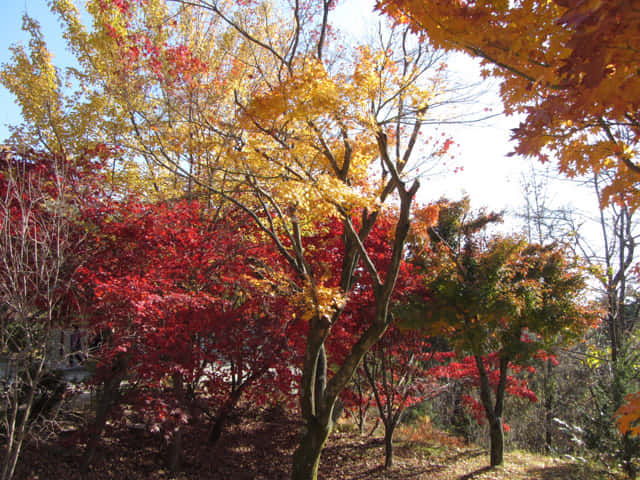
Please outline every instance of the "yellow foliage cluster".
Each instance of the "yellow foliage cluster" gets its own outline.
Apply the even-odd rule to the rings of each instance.
[[[327,319],[331,319],[335,311],[344,308],[348,299],[347,295],[341,291],[339,287],[332,287],[324,284],[322,280],[313,286],[310,282],[306,282],[303,291],[298,294],[297,299],[298,303],[302,308],[302,318],[307,321],[315,317]]]
[[[30,136],[40,134],[50,143],[57,143],[52,130],[58,130],[63,133],[61,128],[63,121],[63,102],[61,92],[61,80],[52,62],[52,56],[45,44],[39,24],[28,16],[23,16],[23,29],[31,35],[28,52],[21,46],[15,46],[11,48],[14,62],[5,66],[0,74],[1,83],[16,97],[24,116],[31,124],[31,128],[20,136],[22,140],[28,140]]]
[[[328,73],[323,63],[313,58],[305,58],[299,71],[267,93],[252,98],[241,118],[245,124],[258,126],[248,133],[243,151],[228,153],[236,165],[240,162],[256,176],[261,172],[268,172],[270,193],[285,203],[295,205],[299,215],[304,217],[323,218],[336,213],[336,206],[345,211],[352,211],[366,207],[373,208],[377,205],[376,192],[368,189],[370,167],[380,154],[375,138],[368,99],[363,98],[367,82],[374,83],[371,79],[365,80],[357,74],[359,70],[367,70],[360,62],[356,66],[356,74],[350,79],[340,74],[333,76]],[[348,170],[342,171],[344,164],[348,164]]]
[[[35,21],[27,25],[33,36],[31,54],[16,48],[13,63],[3,69],[2,78],[22,104],[27,127],[20,130],[22,143],[35,144],[46,138],[46,147],[55,150],[94,143],[117,145],[128,159],[116,165],[114,177],[139,193],[152,199],[160,187],[176,194],[181,187],[179,178],[190,176],[218,193],[259,191],[263,198],[295,210],[299,219],[308,222],[341,212],[351,212],[364,208],[376,209],[383,186],[371,184],[381,154],[377,139],[380,132],[388,133],[388,146],[397,146],[399,134],[379,115],[388,113],[398,101],[414,111],[427,104],[433,96],[433,84],[415,81],[424,72],[405,57],[403,69],[388,48],[363,46],[356,49],[356,57],[338,68],[329,69],[329,64],[310,52],[297,56],[286,69],[277,53],[289,47],[294,26],[286,24],[269,2],[256,7],[255,17],[244,15],[234,2],[219,2],[214,9],[220,14],[190,5],[173,6],[164,0],[128,2],[125,10],[116,2],[88,1],[85,8],[92,25],[88,28],[74,0],[52,0],[51,7],[62,22],[65,39],[79,66],[66,72],[72,89],[64,91]],[[175,56],[185,51],[185,65],[193,58],[201,68],[176,74]],[[225,14],[250,35],[243,35],[221,18]],[[154,172],[151,164],[165,167],[164,173]]]
[[[271,119],[275,124],[283,120],[310,119],[332,112],[339,111],[340,103],[337,86],[328,74],[322,62],[309,57],[304,63],[303,68],[267,95],[253,99],[247,110],[252,114],[262,119]]]

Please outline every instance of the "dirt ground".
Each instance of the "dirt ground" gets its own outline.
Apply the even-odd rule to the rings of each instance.
[[[143,480],[164,479],[187,480],[277,480],[290,478],[291,459],[296,443],[298,425],[279,411],[245,410],[234,417],[218,444],[213,446],[206,443],[206,425],[194,425],[185,430],[183,437],[184,445],[180,471],[174,474],[167,469],[168,447],[163,437],[139,428],[111,428],[105,435],[90,472],[83,477],[78,470],[83,446],[77,435],[66,439],[27,445],[16,474],[17,480],[105,480],[110,479]],[[428,423],[417,427],[404,427],[397,432],[394,467],[386,470],[381,467],[384,462],[384,446],[379,432],[370,437],[363,437],[349,425],[339,425],[323,452],[319,478],[326,480],[471,480],[588,480],[617,478],[611,474],[564,460],[518,452],[507,453],[504,466],[494,469],[488,469],[488,454],[483,449],[469,445],[434,429]]]

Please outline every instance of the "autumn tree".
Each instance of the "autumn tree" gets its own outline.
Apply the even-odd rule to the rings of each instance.
[[[455,352],[444,352],[441,356],[441,364],[434,366],[427,371],[428,375],[439,380],[446,385],[453,383],[454,393],[458,395],[454,400],[454,414],[466,414],[473,418],[480,426],[488,420],[483,403],[476,393],[480,391],[483,377],[478,368],[474,355],[467,356],[461,351],[457,356]],[[536,368],[531,365],[524,366],[510,361],[508,368],[510,373],[506,376],[505,395],[516,397],[534,403],[538,402],[538,397],[530,387],[528,379],[532,374],[536,373]],[[498,352],[494,352],[482,358],[489,385],[496,392],[502,378],[500,367],[500,356]],[[511,425],[503,421],[502,426],[505,433],[511,431]],[[547,359],[548,355],[540,354],[535,356]]]
[[[400,22],[409,24],[416,31],[428,36],[429,42],[440,48],[464,52],[481,60],[486,74],[501,79],[501,94],[507,114],[516,113],[525,116],[520,126],[514,130],[513,137],[518,143],[515,152],[542,160],[557,159],[560,171],[570,176],[609,169],[613,172],[613,181],[603,192],[603,201],[607,203],[618,202],[620,194],[632,209],[638,206],[637,192],[640,169],[638,162],[638,148],[640,83],[637,78],[638,59],[632,46],[636,43],[640,14],[634,4],[625,0],[598,2],[574,0],[500,2],[455,2],[399,0],[380,0],[376,6]]]
[[[502,419],[510,366],[525,365],[542,349],[549,349],[552,345],[569,341],[585,328],[592,317],[587,308],[581,304],[580,294],[585,285],[581,273],[567,261],[562,250],[558,247],[529,244],[516,238],[496,236],[492,238],[482,234],[484,228],[500,217],[490,214],[470,215],[468,199],[440,208],[439,223],[428,232],[436,258],[416,258],[425,266],[438,266],[428,283],[432,301],[422,308],[411,314],[411,306],[406,307],[409,322],[434,332],[438,331],[450,338],[456,351],[469,353],[473,357],[478,376],[480,400],[490,427],[491,445],[491,466],[498,465],[503,461],[503,426]],[[492,361],[494,366],[492,375],[488,366]]]
[[[426,367],[434,357],[435,352],[428,340],[421,332],[414,330],[402,330],[396,326],[392,326],[366,356],[361,365],[373,394],[379,416],[384,426],[385,468],[390,468],[393,464],[393,439],[396,428],[401,421],[407,408],[420,402],[438,390],[436,378],[428,375]]]
[[[104,387],[113,387],[110,396],[96,416],[85,465],[90,461],[107,412],[123,401],[134,405],[139,415],[152,431],[162,431],[170,440],[170,468],[179,469],[183,426],[195,420],[210,422],[210,442],[219,440],[227,420],[242,396],[249,397],[254,404],[264,404],[277,397],[290,398],[294,377],[291,370],[301,352],[301,344],[296,345],[300,323],[293,321],[292,306],[287,300],[288,291],[278,291],[280,277],[286,276],[270,244],[264,242],[243,215],[236,211],[214,212],[196,202],[177,201],[147,205],[140,202],[129,202],[95,211],[91,217],[94,233],[91,238],[93,261],[81,271],[80,287],[84,293],[85,313],[94,332],[108,331],[109,340],[93,354],[98,363],[97,374]],[[119,384],[126,379],[131,387],[124,397]]]
[[[372,409],[375,409],[375,402],[372,391],[364,373],[360,368],[354,374],[350,383],[341,395],[340,399],[344,408],[344,412],[350,415],[352,420],[357,427],[360,435],[363,436],[367,435],[371,437],[379,425],[380,421],[379,416],[373,414],[375,419],[373,427],[371,427],[368,434],[365,429],[367,422],[371,417]]]
[[[433,383],[423,375],[425,363],[434,356],[428,339],[418,332],[412,330],[404,331],[392,323],[384,335],[366,355],[341,398],[354,413],[362,434],[368,407],[374,407],[378,413],[378,419],[385,427],[385,469],[393,465],[393,436],[406,408],[422,400],[431,390]],[[366,320],[375,310],[375,300],[372,287],[372,280],[361,268],[352,292],[343,309],[341,322],[334,327],[333,334],[327,343],[327,355],[334,362],[342,363],[367,324]],[[343,225],[337,217],[328,222],[320,235],[308,238],[308,249],[314,248],[315,253],[311,258],[312,266],[322,268],[327,272],[335,272],[331,284],[339,284],[338,272],[344,256],[342,242],[338,241],[344,234]],[[422,279],[414,265],[403,260],[399,271],[390,312],[392,319],[394,308],[410,298],[426,295],[426,291]],[[392,258],[392,250],[386,239],[392,232],[392,218],[381,218],[367,239],[365,245],[371,257],[380,268],[386,268]],[[333,367],[329,364],[330,373]]]

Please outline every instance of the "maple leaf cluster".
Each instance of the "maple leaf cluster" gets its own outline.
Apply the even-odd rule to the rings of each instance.
[[[129,369],[127,374],[139,384],[134,401],[144,411],[152,413],[150,421],[155,427],[173,419],[169,412],[180,412],[182,422],[202,411],[216,410],[242,384],[242,390],[253,388],[252,397],[258,404],[273,395],[290,396],[295,378],[290,368],[300,347],[291,348],[298,336],[291,333],[298,326],[288,320],[293,317],[277,274],[265,277],[266,265],[274,272],[278,269],[278,258],[269,258],[269,249],[262,242],[250,242],[252,235],[241,215],[226,211],[224,221],[212,219],[209,212],[196,201],[149,204],[129,202],[91,210],[87,217],[95,231],[92,240],[94,247],[94,260],[81,269],[79,282],[90,327],[95,332],[108,331],[109,341],[95,353],[98,364],[98,381],[110,373],[110,364],[115,356],[127,354]],[[187,386],[199,396],[190,405],[178,384]],[[161,388],[168,378],[174,385],[174,389]],[[253,385],[262,382],[260,389]]]
[[[638,163],[640,84],[637,73],[640,64],[633,45],[638,43],[640,14],[632,1],[620,0],[605,1],[575,0],[504,2],[458,2],[399,0],[382,0],[377,2],[377,8],[399,21],[408,24],[437,47],[464,52],[481,60],[487,74],[501,79],[501,93],[506,113],[523,113],[524,119],[512,134],[518,144],[514,152],[543,160],[557,160],[560,171],[571,176],[609,171],[614,179],[604,192],[604,204],[621,203],[635,208],[639,205],[638,186],[640,179],[640,167]]]
[[[638,392],[627,395],[625,399],[626,403],[619,408],[616,414],[617,417],[616,422],[618,425],[621,432],[626,433],[632,436],[640,436],[640,392]]]

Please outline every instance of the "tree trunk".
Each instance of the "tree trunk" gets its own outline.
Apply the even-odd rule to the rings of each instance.
[[[378,417],[377,417],[373,426],[371,429],[368,434],[366,434],[367,437],[371,437],[375,432],[380,422],[380,418]]]
[[[218,442],[220,438],[227,419],[231,409],[225,410],[223,406],[219,412],[213,425],[210,431],[208,438],[208,442],[213,446]]]
[[[324,348],[324,344],[333,324],[340,316],[340,310],[335,310],[333,320],[322,316],[314,316],[309,323],[300,389],[300,405],[304,428],[300,442],[293,456],[292,480],[316,480],[322,450],[333,427],[332,416],[336,400],[353,376],[365,355],[382,336],[391,322],[391,318],[388,311],[390,299],[393,292],[404,253],[403,249],[410,225],[410,209],[413,198],[419,186],[419,181],[415,181],[410,189],[406,190],[403,183],[388,156],[386,135],[380,130],[376,135],[385,162],[395,173],[394,188],[399,194],[401,206],[399,218],[396,227],[391,261],[383,283],[370,258],[364,258],[368,270],[374,278],[375,311],[371,323],[351,348],[342,363],[337,366],[331,378],[327,380],[326,371],[327,363]],[[345,216],[345,226],[355,245],[360,244],[366,235],[360,238],[349,219]],[[341,289],[346,292],[350,289],[349,274],[341,278]]]
[[[630,436],[628,432],[622,437],[623,448],[622,457],[623,461],[622,463],[623,469],[629,479],[634,480],[637,478],[639,471],[637,464],[634,459],[637,455],[637,442]]]
[[[169,450],[168,469],[174,474],[178,473],[181,467],[182,447],[182,423],[178,420],[174,431]],[[172,374],[174,395],[179,404],[186,405],[184,386],[184,382],[182,374],[176,371]]]
[[[552,387],[553,364],[549,358],[546,363],[544,378],[544,392],[545,398],[544,402],[545,420],[545,448],[548,454],[553,451],[552,446],[553,407],[554,405],[554,390]]]
[[[95,419],[89,430],[89,438],[86,449],[81,462],[80,469],[81,473],[87,473],[90,465],[96,453],[101,434],[107,421],[109,411],[116,402],[118,397],[120,383],[120,379],[113,378],[105,382],[99,395]]]
[[[109,412],[119,399],[120,395],[120,385],[125,376],[127,369],[128,360],[123,354],[115,359],[112,369],[111,376],[105,380],[99,393],[95,419],[90,428],[88,444],[81,462],[80,469],[81,474],[87,473],[96,452],[101,434],[107,421]]]
[[[339,398],[338,398],[335,403],[332,412],[332,424],[336,424],[344,412],[345,407],[343,401]]]
[[[324,341],[328,332],[329,325],[324,321],[316,317],[310,321],[310,329],[307,339],[300,393],[302,419],[304,423],[302,434],[297,448],[293,455],[292,480],[316,480],[317,476],[321,452],[332,429],[331,414],[322,415],[326,412],[323,408],[326,400],[326,358],[324,350]]]
[[[210,444],[215,445],[220,438],[226,422],[234,408],[235,408],[245,389],[266,372],[266,367],[254,373],[242,383],[236,386],[232,391],[226,401],[219,410],[214,423],[210,430],[208,440]]]
[[[495,402],[492,402],[491,396],[491,388],[489,383],[488,374],[484,366],[481,355],[473,354],[478,368],[480,383],[480,396],[490,427],[490,440],[491,444],[490,459],[490,463],[491,467],[503,464],[504,444],[504,436],[502,420],[502,415],[504,404],[508,366],[508,359],[501,356],[499,365],[500,375],[499,381],[495,393]]]
[[[504,447],[504,436],[502,418],[498,417],[490,422],[490,439],[491,443],[490,458],[490,464],[492,467],[500,465],[503,463]]]
[[[322,422],[315,420],[306,425],[301,439],[293,457],[292,480],[316,480],[320,461],[321,453],[331,431],[332,427],[331,421],[326,422]]]
[[[178,425],[173,437],[169,452],[168,466],[172,474],[175,474],[179,472],[181,467],[182,447],[182,426]]]
[[[389,468],[393,466],[393,437],[395,428],[392,425],[389,429],[385,424],[385,433],[384,437],[385,451],[385,463],[384,465],[385,469]]]
[[[216,444],[220,438],[227,421],[237,402],[241,395],[234,396],[233,393],[230,398],[220,409],[217,415],[216,414],[216,419],[210,431],[208,439],[209,442],[212,446]]]
[[[364,428],[365,426],[365,421],[366,419],[364,409],[362,405],[358,405],[358,411],[357,422],[360,436],[364,436],[365,432]]]

